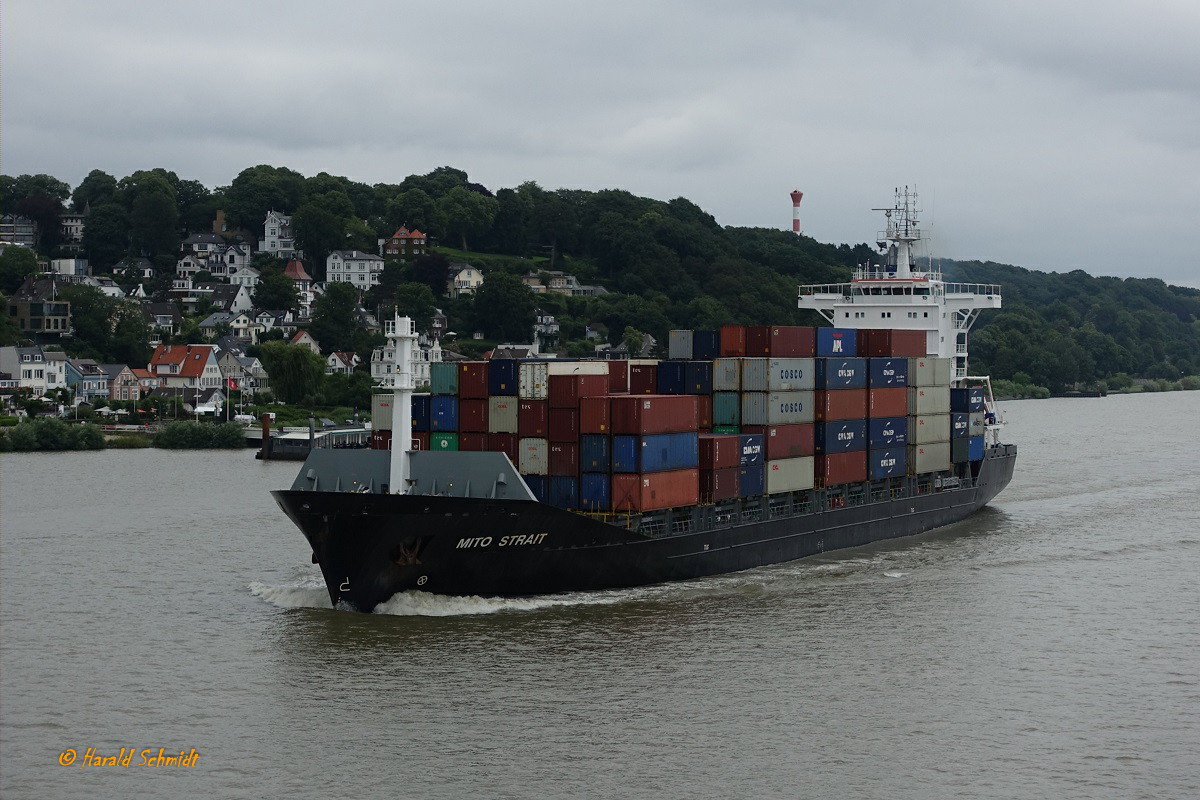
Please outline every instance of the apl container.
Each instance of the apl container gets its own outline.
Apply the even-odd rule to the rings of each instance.
[[[698,330],[693,332],[693,353],[691,357],[694,360],[712,361],[719,356],[719,332],[714,330]]]
[[[833,358],[840,358],[853,357],[857,355],[856,340],[856,329],[823,327],[816,329],[816,357]]]
[[[647,396],[629,395],[611,397],[611,417],[613,433],[643,435],[649,434],[698,431],[698,406],[696,397],[689,395],[668,396],[664,395]]]
[[[723,392],[727,391],[734,392],[741,391],[741,360],[736,358],[720,358],[713,361],[713,392]]]
[[[648,474],[613,474],[611,481],[612,511],[628,511],[639,512],[695,505],[699,500],[699,469],[682,470]]]
[[[949,470],[951,466],[950,453],[951,445],[949,441],[917,445],[909,445],[908,450],[909,474],[916,475]]]
[[[483,361],[458,362],[458,398],[480,398],[485,399],[490,396],[488,388],[488,362]]]
[[[458,431],[463,432],[488,433],[489,404],[490,400],[486,398],[461,398],[458,402]]]
[[[743,392],[767,392],[769,387],[768,374],[769,358],[741,358],[741,384]]]
[[[867,479],[867,450],[858,451],[818,455],[815,460],[816,468],[816,482],[819,487],[827,487],[861,482]]]
[[[611,479],[608,474],[594,473],[583,473],[579,479],[579,509],[583,511],[596,512],[608,511],[611,507]]]
[[[459,398],[447,396],[432,396],[431,401],[430,424],[430,432],[452,432],[458,429],[458,408]]]
[[[867,424],[865,420],[851,420],[822,423],[817,423],[815,427],[815,450],[817,454],[824,454],[840,452],[851,452],[867,449]]]
[[[518,442],[518,471],[524,475],[548,475],[548,441],[543,438],[521,438]]]
[[[771,326],[770,356],[774,358],[810,358],[815,356],[815,329],[811,327],[791,326]]]
[[[699,476],[700,490],[700,502],[714,502],[733,499],[739,496],[738,467],[711,470],[700,470]]]
[[[951,359],[945,358],[924,357],[910,359],[908,381],[908,386],[935,386],[948,387],[951,376]]]
[[[907,445],[908,441],[908,417],[872,419],[868,420],[868,449],[883,449]]]
[[[619,435],[612,437],[612,472],[647,473],[678,470],[699,467],[698,433],[674,433],[642,436]]]
[[[815,459],[811,456],[767,461],[766,466],[766,494],[772,494],[806,490],[814,488],[815,476]]]
[[[893,388],[906,387],[908,383],[908,372],[909,360],[905,358],[869,358],[868,363],[868,388]]]
[[[518,369],[520,362],[514,359],[494,359],[488,363],[489,396],[517,396],[519,389],[519,374]]]
[[[950,387],[942,385],[943,386],[917,386],[908,388],[908,409],[910,415],[950,414]]]
[[[611,458],[610,451],[611,441],[609,436],[593,434],[582,434],[579,443],[579,467],[582,472],[602,472],[607,473],[611,471]]]
[[[858,358],[818,358],[815,363],[816,369],[816,389],[865,389],[867,385],[867,360]]]
[[[863,389],[818,390],[815,394],[815,421],[856,420],[865,420],[868,415],[868,390]]]
[[[776,392],[783,391],[812,391],[815,387],[816,376],[815,369],[815,359],[809,358],[773,358],[768,361],[767,370],[767,390]]]
[[[868,451],[868,475],[871,480],[880,480],[893,477],[900,477],[906,475],[907,453],[907,448],[903,446]]]
[[[547,400],[531,400],[519,399],[517,404],[518,408],[518,435],[522,437],[538,437],[545,438],[548,434],[548,414],[549,408]]]
[[[693,358],[693,343],[694,335],[692,330],[670,330],[668,336],[668,357],[673,360],[689,360]]]
[[[454,362],[432,362],[430,366],[431,384],[431,392],[436,395],[458,395],[458,365]]]
[[[488,413],[488,433],[505,433],[516,434],[519,430],[519,399],[511,396],[497,396],[489,398]]]
[[[923,415],[910,418],[909,432],[909,445],[922,445],[940,442],[949,442],[951,438],[950,414],[940,414],[938,415]]]
[[[868,417],[875,418],[905,417],[908,413],[908,407],[909,389],[902,387],[897,388],[877,388],[868,390]]]

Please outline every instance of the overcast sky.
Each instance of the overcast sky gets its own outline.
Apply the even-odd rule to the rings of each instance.
[[[2,164],[4,174],[49,173],[75,186],[94,167],[119,177],[159,165],[212,187],[228,184],[241,169],[262,163],[389,184],[449,164],[495,191],[531,179],[546,188],[618,188],[662,200],[685,196],[713,214],[721,224],[791,228],[790,190],[801,189],[803,230],[823,242],[872,241],[883,219],[868,209],[890,203],[894,186],[915,185],[938,256],[998,261],[1043,270],[1160,277],[1172,283],[1200,286],[1197,240],[1200,200],[1200,5],[1192,0],[991,3],[774,0],[580,3],[561,0],[413,3],[372,0],[183,3],[17,0],[3,4]]]

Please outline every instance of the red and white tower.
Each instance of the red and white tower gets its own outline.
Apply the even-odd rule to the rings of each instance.
[[[800,204],[804,193],[798,190],[794,190],[790,194],[792,200],[793,210],[793,217],[792,230],[795,235],[800,235],[801,231],[800,218]]]

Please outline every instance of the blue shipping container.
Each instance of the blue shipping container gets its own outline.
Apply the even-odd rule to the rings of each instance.
[[[593,512],[608,511],[611,506],[610,494],[611,490],[611,478],[609,474],[591,473],[584,473],[579,480],[579,506],[580,510]]]
[[[951,412],[966,413],[980,412],[984,410],[984,391],[982,387],[972,387],[963,389],[950,389]]]
[[[765,493],[765,465],[739,467],[739,496],[744,497],[758,496]]]
[[[430,395],[426,394],[412,394],[412,431],[417,432],[428,432],[430,429],[430,416],[431,412]]]
[[[685,362],[684,375],[684,393],[691,394],[711,394],[713,390],[713,366],[711,361],[691,361]]]
[[[977,436],[975,437],[970,437],[968,450],[969,456],[969,460],[974,461],[980,461],[984,458],[985,450],[985,441],[983,436]]]
[[[693,331],[693,359],[711,361],[719,356],[719,331],[702,330]]]
[[[898,417],[896,418],[882,418],[870,420],[868,424],[868,448],[873,449],[882,449],[907,445],[907,435],[908,421],[906,417]]]
[[[499,359],[488,362],[489,396],[514,396],[518,395],[519,373],[519,361],[515,359]]]
[[[818,454],[837,453],[867,450],[867,422],[863,420],[851,420],[822,423],[817,423],[815,429],[815,449]]]
[[[868,382],[869,388],[895,388],[908,386],[908,358],[870,358],[868,369],[869,378]]]
[[[969,422],[970,416],[968,413],[951,413],[951,438],[965,438],[969,436],[970,428]]]
[[[522,477],[534,496],[539,502],[548,503],[549,499],[549,477],[544,475],[522,475]]]
[[[816,389],[862,389],[867,387],[867,359],[857,358],[831,359],[820,358],[816,360]]]
[[[657,368],[656,389],[658,394],[683,394],[685,382],[684,372],[686,361],[660,361]]]
[[[765,464],[765,450],[763,434],[739,434],[739,467],[755,466]]]
[[[610,473],[611,462],[610,451],[610,439],[607,435],[585,434],[579,438],[579,464],[581,472],[588,473]]]
[[[880,450],[871,450],[868,454],[868,472],[871,480],[877,480],[905,475],[906,469],[906,461],[907,447],[899,447]]]
[[[574,509],[579,507],[579,486],[578,479],[573,476],[549,476],[549,504],[556,507],[566,509]]]
[[[433,396],[431,400],[430,415],[430,431],[435,432],[453,432],[458,430],[458,398],[453,396]]]
[[[699,463],[698,434],[694,432],[651,435],[641,437],[625,435],[611,437],[612,472],[648,473],[697,468]]]
[[[821,357],[852,357],[857,355],[856,340],[856,329],[849,329],[824,327],[816,329],[816,356]]]

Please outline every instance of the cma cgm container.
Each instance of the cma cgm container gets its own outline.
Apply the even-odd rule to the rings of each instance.
[[[984,389],[980,387],[971,387],[960,389],[951,389],[950,396],[951,412],[961,412],[965,413],[982,412],[984,408]]]
[[[456,431],[458,427],[458,398],[447,396],[435,396],[431,398],[430,427],[431,432],[437,432]]]
[[[548,400],[528,400],[520,399],[517,404],[518,408],[518,434],[522,437],[546,437],[548,433]]]
[[[465,432],[488,433],[489,398],[461,398],[458,402],[458,431]]]
[[[698,433],[675,433],[642,436],[626,435],[612,436],[611,455],[613,472],[640,473],[650,473],[695,468],[699,466]]]
[[[908,413],[909,390],[903,387],[898,388],[877,388],[868,390],[868,417],[875,418],[905,417]]]
[[[720,335],[719,356],[724,357],[745,357],[746,333],[744,326],[728,325],[720,327]]]
[[[712,330],[698,330],[693,332],[693,353],[691,358],[695,360],[712,361],[720,356],[720,336],[718,331]]]
[[[859,451],[867,449],[867,424],[865,420],[850,420],[837,422],[817,423],[815,427],[815,453],[822,454]]]
[[[611,401],[611,417],[613,434],[650,434],[698,431],[698,406],[696,397],[689,395],[652,395],[648,396],[631,395],[627,396],[612,396]]]
[[[430,364],[431,386],[431,392],[436,395],[458,395],[458,364],[454,362],[434,362]]]
[[[767,368],[767,391],[801,391],[812,390],[816,388],[815,359],[809,358],[773,358],[768,361]]]
[[[739,496],[738,467],[710,470],[701,469],[699,474],[700,494],[701,502],[712,502],[733,499]]]
[[[909,360],[905,358],[869,358],[868,363],[868,388],[889,388],[906,387],[908,383],[908,370]]]
[[[741,390],[741,360],[736,358],[720,358],[713,361],[713,392],[736,392]]]
[[[516,397],[508,396],[495,396],[488,399],[488,433],[517,433],[519,424],[519,401]]]
[[[827,487],[865,481],[867,473],[867,451],[860,451],[818,455],[816,459],[816,475],[818,486]]]
[[[970,415],[966,413],[951,413],[951,440],[958,439],[967,439],[970,435]]]
[[[488,383],[488,362],[482,361],[474,361],[470,362],[459,362],[458,367],[458,398],[481,398],[485,399],[489,396]]]
[[[907,449],[904,445],[891,448],[872,450],[868,450],[868,475],[871,480],[879,480],[892,477],[900,477],[906,475]]]
[[[837,358],[853,357],[857,355],[856,338],[856,330],[852,329],[823,327],[816,329],[816,357]]]
[[[867,360],[858,358],[817,358],[816,363],[816,380],[815,384],[817,389],[867,389]]]
[[[907,445],[908,441],[908,417],[872,419],[868,420],[868,449],[881,449]]]
[[[548,475],[548,441],[543,438],[521,438],[518,443],[518,461],[517,465],[519,472],[525,475]]]
[[[607,435],[585,434],[580,436],[579,447],[579,467],[582,472],[602,472],[607,473],[611,471],[611,459],[610,454],[611,440]]]
[[[488,383],[490,396],[517,396],[519,389],[519,361],[515,359],[496,359],[488,362]]]
[[[699,467],[704,470],[716,470],[738,466],[740,454],[740,437],[736,435],[725,435],[707,434],[699,436]]]
[[[627,511],[640,512],[695,505],[699,502],[699,469],[686,469],[682,470],[647,474],[613,474],[611,480],[611,502],[613,511]]]
[[[951,466],[951,445],[949,441],[915,445],[908,445],[908,474],[922,474],[949,470]]]
[[[941,414],[939,415],[923,415],[910,418],[909,433],[909,444],[921,445],[942,442],[949,442],[951,438],[950,414]]]
[[[690,330],[670,330],[668,336],[668,358],[674,360],[689,360],[693,358],[693,350],[694,332]]]
[[[868,389],[841,389],[839,390],[824,390],[815,392],[815,403],[814,416],[816,421],[855,420],[865,420],[868,415]]]
[[[657,364],[629,363],[628,391],[632,394],[657,394]]]
[[[611,479],[608,474],[594,473],[585,473],[579,477],[579,507],[581,511],[598,512],[608,511],[611,506]]]
[[[770,356],[774,358],[810,358],[816,355],[815,329],[811,327],[791,326],[771,326],[770,331]]]
[[[950,413],[950,388],[946,386],[918,386],[908,388],[908,403],[909,413],[913,415],[946,414]]]
[[[767,461],[766,466],[766,494],[773,494],[813,489],[815,480],[815,459],[811,456]]]
[[[765,463],[765,448],[762,434],[739,434],[738,439],[739,454],[738,467],[756,466]]]

